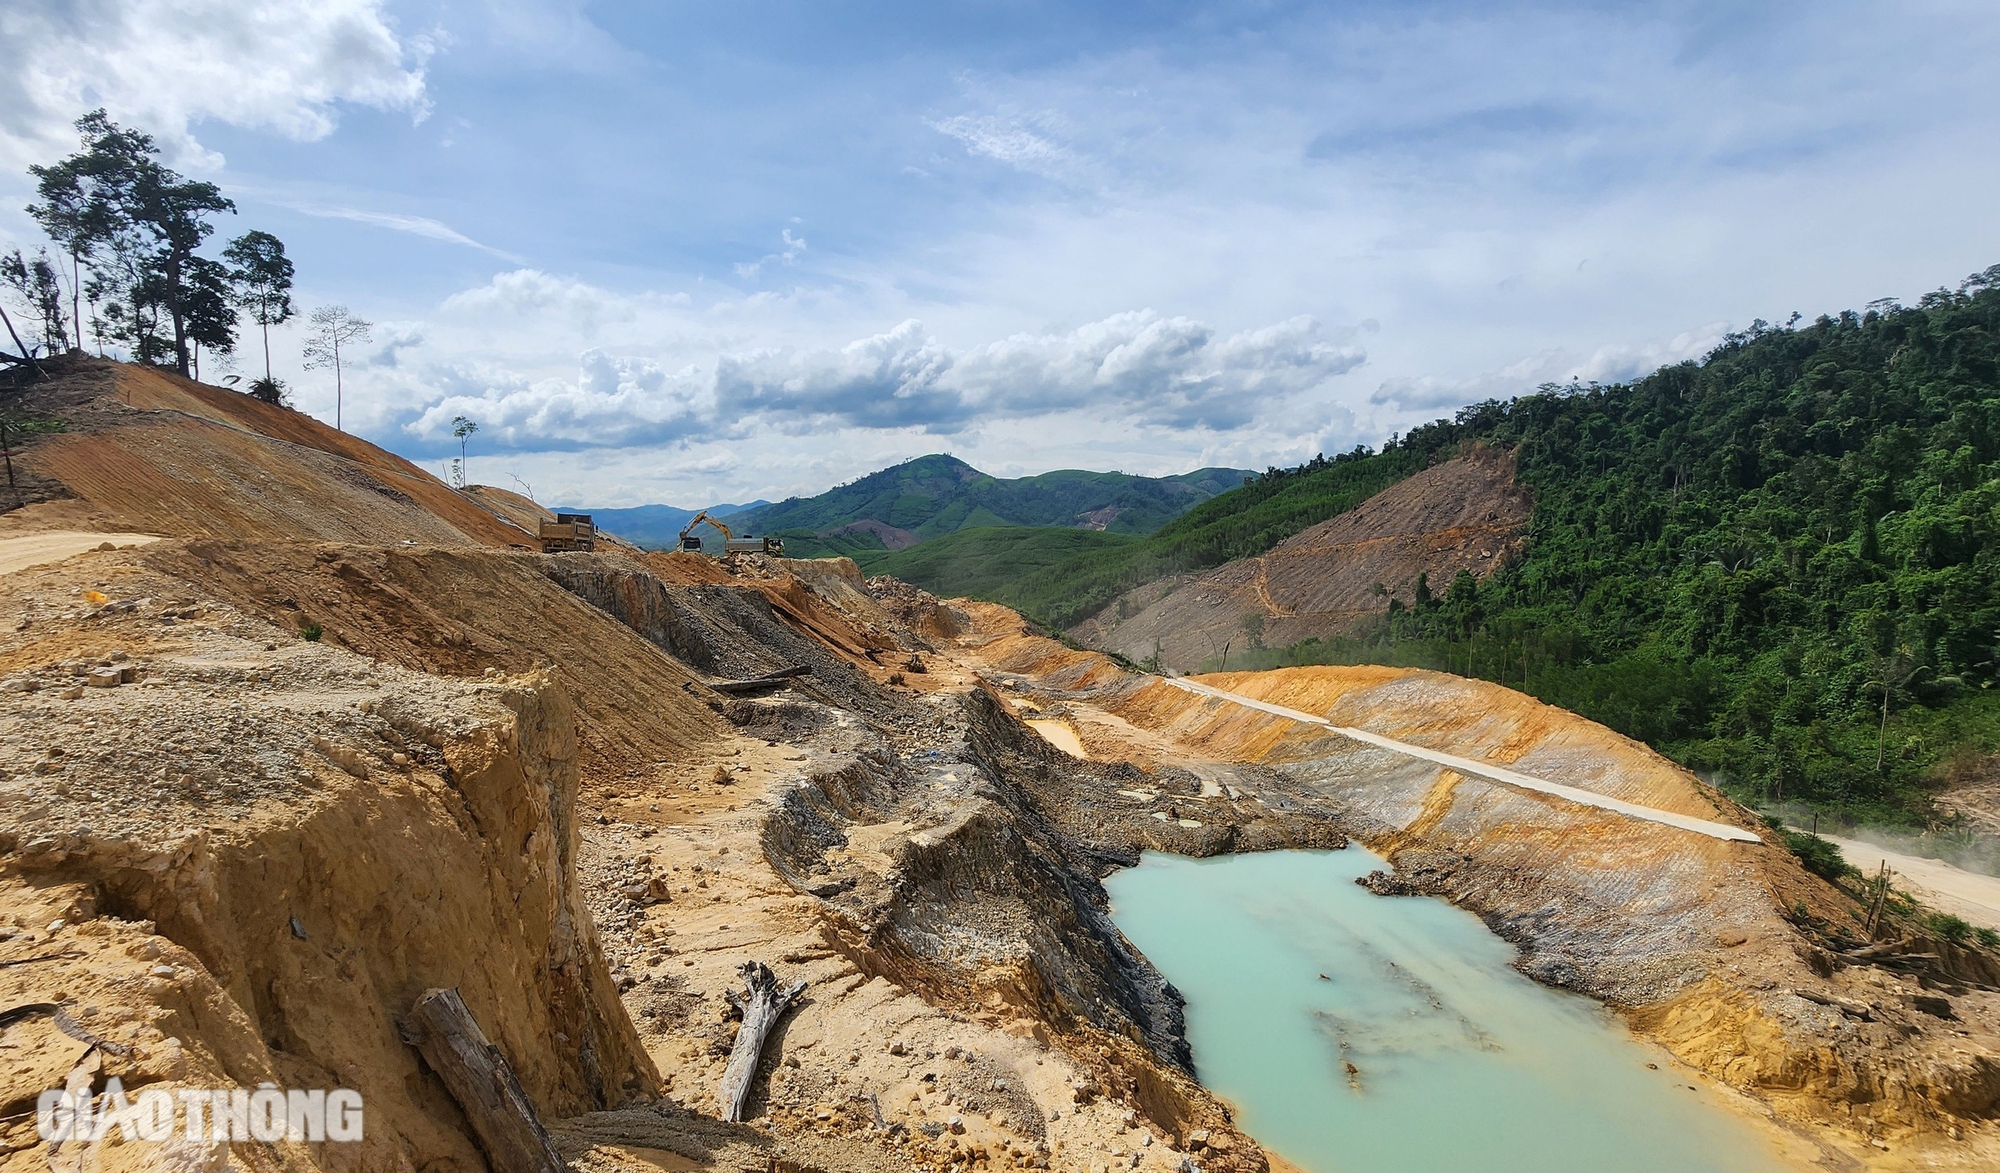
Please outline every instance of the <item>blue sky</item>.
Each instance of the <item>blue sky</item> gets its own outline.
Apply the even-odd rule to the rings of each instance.
[[[302,304],[346,303],[377,327],[347,385],[350,427],[437,469],[454,415],[478,419],[472,475],[564,504],[700,503],[813,492],[899,459],[945,449],[1001,475],[1078,466],[1163,474],[1211,463],[1261,467],[1381,438],[1470,401],[1574,377],[1616,380],[1703,353],[1729,328],[1918,294],[1999,261],[2000,10],[1986,3],[957,5],[441,3],[18,0],[0,20],[0,44],[31,67],[0,82],[0,239],[33,246],[23,168],[71,149],[68,121],[96,104],[160,137],[181,169],[221,182],[242,208],[218,238],[255,225],[284,238],[298,263]],[[299,369],[297,331],[277,331],[277,363],[302,409],[331,418],[332,379]],[[238,368],[262,364],[247,341]]]

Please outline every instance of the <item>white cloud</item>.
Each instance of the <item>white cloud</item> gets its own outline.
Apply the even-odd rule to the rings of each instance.
[[[436,43],[430,35],[399,35],[380,0],[313,0],[296,3],[211,0],[11,0],[0,12],[0,50],[10,65],[0,79],[0,165],[10,170],[75,149],[69,123],[84,112],[102,105],[120,122],[152,132],[177,158],[213,167],[220,162],[194,138],[194,125],[207,118],[307,141],[324,137],[336,126],[338,105],[349,103],[423,116],[429,111],[423,68]]]
[[[477,249],[516,263],[522,263],[522,258],[468,237],[440,221],[427,217],[375,211],[335,205],[293,202],[275,198],[273,202],[304,214],[324,218],[346,220]]]
[[[1034,115],[960,114],[927,122],[931,128],[960,142],[968,153],[992,159],[1044,177],[1063,178],[1072,173],[1079,161],[1076,154],[1050,137],[1060,120],[1053,113],[1043,112]]]
[[[646,360],[617,357],[592,348],[580,355],[575,379],[530,378],[497,366],[461,364],[425,373],[424,380],[449,391],[407,425],[406,432],[438,443],[449,433],[452,419],[463,414],[478,421],[489,442],[510,448],[588,448],[670,443],[706,429],[715,419],[713,385],[697,370],[668,371]]]
[[[1664,366],[1701,358],[1723,342],[1729,325],[1719,322],[1681,333],[1668,340],[1637,345],[1607,345],[1581,356],[1560,348],[1545,350],[1489,372],[1458,379],[1429,376],[1396,376],[1383,380],[1369,400],[1375,404],[1392,404],[1404,411],[1430,411],[1493,399],[1504,399],[1530,392],[1546,383],[1621,383],[1638,379]]]
[[[776,261],[789,265],[796,263],[798,256],[808,249],[808,242],[801,237],[795,236],[789,228],[782,228],[781,233],[782,248],[779,252],[768,254],[753,262],[734,264],[733,269],[736,275],[747,280],[755,278],[767,262]]]
[[[1242,431],[1291,404],[1315,418],[1354,417],[1326,406],[1331,382],[1364,362],[1362,350],[1305,316],[1227,335],[1191,318],[1131,310],[1066,330],[1026,332],[971,346],[950,346],[915,318],[832,347],[797,346],[781,318],[793,308],[757,295],[699,308],[682,298],[624,297],[573,279],[520,269],[448,298],[429,322],[383,328],[385,357],[370,358],[377,409],[355,408],[357,419],[403,424],[403,434],[425,445],[438,446],[458,414],[480,421],[485,444],[507,449],[612,449],[754,438],[760,448],[777,435],[857,432],[979,440],[984,430],[1005,421],[1093,420],[1101,435],[1145,429],[1222,435]],[[468,331],[514,343],[471,356],[462,342]],[[782,316],[754,328],[731,322],[755,305]],[[600,340],[567,363],[557,353],[561,338]]]

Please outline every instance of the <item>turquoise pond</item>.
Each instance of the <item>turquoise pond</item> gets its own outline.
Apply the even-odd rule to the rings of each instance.
[[[1767,1173],[1782,1166],[1758,1131],[1699,1092],[1596,1002],[1540,986],[1511,968],[1513,949],[1465,911],[1434,899],[1376,897],[1351,881],[1386,864],[1360,847],[1338,851],[1253,854],[1198,860],[1156,854],[1106,880],[1117,925],[1187,997],[1189,1036],[1201,1081],[1237,1107],[1239,1124],[1267,1148],[1311,1173],[1703,1173]]]

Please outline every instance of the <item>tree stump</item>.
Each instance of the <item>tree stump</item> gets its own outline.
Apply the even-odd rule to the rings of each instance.
[[[459,1104],[494,1173],[569,1173],[569,1167],[558,1153],[502,1052],[487,1039],[456,989],[430,989],[416,1001],[405,1023],[406,1035]]]
[[[769,1034],[808,983],[802,980],[781,991],[772,970],[762,962],[745,962],[738,970],[747,987],[743,995],[728,990],[724,996],[743,1016],[719,1089],[720,1110],[724,1121],[742,1122],[753,1079]]]

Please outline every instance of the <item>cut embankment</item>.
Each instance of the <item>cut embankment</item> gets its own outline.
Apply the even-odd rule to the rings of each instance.
[[[1345,512],[1284,538],[1267,551],[1196,574],[1169,577],[1135,588],[1069,632],[1083,644],[1184,671],[1254,647],[1278,648],[1352,632],[1360,624],[1383,616],[1391,598],[1414,602],[1417,578],[1426,574],[1432,591],[1441,593],[1461,570],[1483,579],[1520,550],[1531,506],[1527,491],[1514,483],[1513,457],[1497,448],[1476,448],[1463,457],[1438,463],[1386,488]]]
[[[1239,704],[1291,720],[1327,728],[1344,737],[1470,774],[1542,794],[1719,839],[1746,842],[1761,842],[1761,837],[1743,828],[1636,804],[1531,776],[1488,761],[1480,761],[1404,742],[1356,728],[1340,726],[1327,719],[1184,679],[1169,679],[1171,686]]]
[[[265,1154],[284,1168],[481,1170],[485,1165],[455,1102],[402,1039],[398,1023],[427,988],[456,988],[540,1112],[553,1118],[617,1105],[657,1091],[657,1077],[619,1002],[576,878],[576,747],[573,711],[546,677],[482,686],[423,677],[294,640],[275,654],[255,627],[246,638],[206,630],[154,649],[126,636],[145,681],[43,706],[32,692],[0,751],[0,797],[12,815],[0,838],[0,955],[0,1001],[58,1001],[119,1048],[103,1052],[100,1078],[118,1075],[126,1086],[350,1088],[362,1093],[368,1127],[361,1145],[334,1153],[283,1143]],[[8,1105],[43,1090],[8,1081]]]

